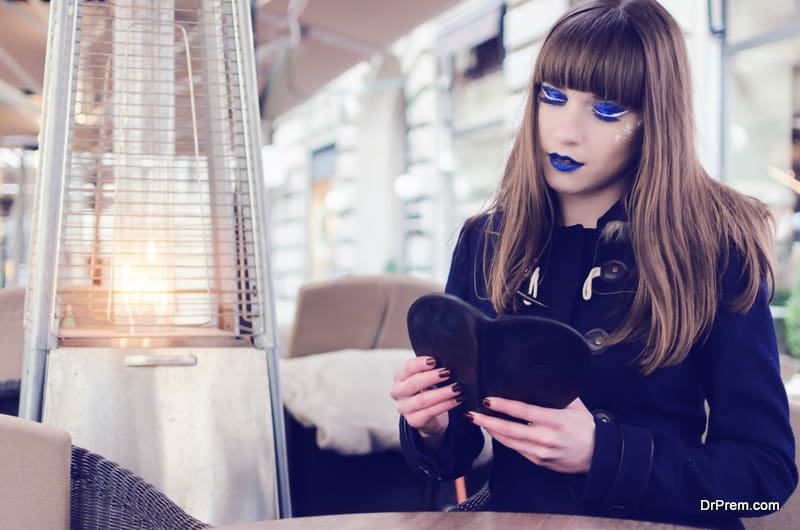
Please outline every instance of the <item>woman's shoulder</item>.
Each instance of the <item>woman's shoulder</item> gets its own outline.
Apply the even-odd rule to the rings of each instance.
[[[717,279],[718,299],[721,304],[736,306],[742,309],[750,306],[757,297],[762,296],[769,298],[769,294],[771,278],[771,270],[766,262],[766,258],[755,248],[749,248],[727,241],[721,243],[717,266]],[[749,303],[742,305],[743,300],[748,300]]]
[[[468,236],[482,239],[487,235],[498,234],[500,230],[502,221],[502,212],[498,211],[483,212],[469,218],[463,223],[461,231],[461,239]]]
[[[495,238],[491,236],[499,234],[499,221],[497,213],[489,212],[483,212],[466,220],[462,226],[455,245],[455,254],[464,258],[468,256],[482,255],[484,251],[492,252]],[[475,262],[474,258],[470,257],[468,261]]]
[[[467,219],[462,226],[456,242],[451,263],[451,274],[463,274],[471,277],[476,269],[486,256],[492,254],[494,246],[494,241],[491,235],[498,233],[500,220],[498,213],[490,211],[481,213]]]

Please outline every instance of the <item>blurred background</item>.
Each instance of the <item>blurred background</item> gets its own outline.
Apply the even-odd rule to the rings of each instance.
[[[448,0],[395,2],[387,0],[259,0],[252,2],[262,124],[263,154],[278,322],[283,330],[291,327],[299,288],[306,283],[353,274],[403,273],[443,283],[460,223],[485,204],[498,180],[516,126],[520,123],[525,87],[545,31],[575,0]],[[662,0],[685,31],[693,68],[698,147],[707,170],[715,177],[768,203],[776,223],[777,292],[775,314],[780,319],[800,311],[791,308],[800,255],[800,10],[797,0]],[[49,1],[2,0],[0,8],[0,287],[24,286],[37,155]],[[76,128],[86,119],[80,108],[75,109]],[[793,348],[800,356],[800,337]]]

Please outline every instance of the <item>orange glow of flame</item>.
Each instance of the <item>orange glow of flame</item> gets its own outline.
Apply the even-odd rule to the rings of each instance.
[[[170,299],[174,290],[170,286],[169,275],[170,269],[158,253],[156,243],[152,239],[148,241],[145,251],[135,253],[133,258],[126,257],[120,260],[115,270],[116,274],[114,289],[115,295],[115,305],[120,307],[130,326],[134,326],[137,321],[141,320],[152,324],[163,323],[164,319],[170,314]]]

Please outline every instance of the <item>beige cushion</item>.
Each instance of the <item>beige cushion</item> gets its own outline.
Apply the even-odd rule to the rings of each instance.
[[[383,349],[367,350],[347,349],[338,351],[280,360],[280,383],[284,406],[304,427],[315,427],[317,447],[348,455],[368,454],[388,449],[399,449],[398,416],[395,403],[390,396],[394,373],[415,354],[409,349]]]
[[[305,285],[299,292],[294,323],[285,356],[296,357],[351,348],[366,350],[376,348],[410,348],[406,322],[406,314],[409,306],[418,297],[428,293],[441,291],[442,287],[435,283],[408,276],[395,274],[370,276],[351,276]]]
[[[11,288],[7,289],[0,289],[0,381],[21,379],[24,343],[24,336],[23,319],[25,288]]]
[[[18,530],[57,530],[69,528],[71,441],[68,433],[56,428],[6,415],[0,415],[0,468],[2,475],[2,485],[0,489],[0,527]]]

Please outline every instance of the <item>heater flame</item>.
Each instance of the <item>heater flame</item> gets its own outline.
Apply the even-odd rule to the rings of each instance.
[[[150,239],[143,250],[134,254],[134,258],[122,258],[115,270],[114,290],[116,306],[121,308],[132,333],[137,324],[146,326],[168,324],[167,320],[171,314],[170,302],[174,292],[169,277],[170,268],[158,251],[155,240]]]

